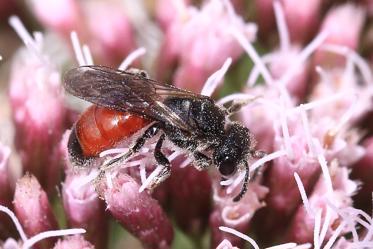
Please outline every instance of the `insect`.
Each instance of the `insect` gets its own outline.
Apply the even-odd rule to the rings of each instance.
[[[249,168],[248,159],[262,157],[265,153],[255,149],[256,143],[254,137],[248,128],[237,122],[231,122],[226,118],[231,114],[239,109],[240,104],[233,104],[228,108],[217,106],[210,97],[193,93],[167,84],[163,84],[151,79],[143,72],[122,71],[102,66],[83,66],[72,69],[65,74],[64,82],[66,91],[71,94],[94,104],[83,113],[73,128],[68,144],[69,157],[74,164],[83,166],[86,161],[96,157],[100,152],[113,147],[119,142],[127,138],[144,127],[149,126],[136,140],[133,146],[125,153],[104,163],[101,167],[102,171],[122,162],[139,151],[146,141],[154,136],[159,135],[154,151],[154,156],[158,165],[162,166],[160,172],[154,179],[152,186],[156,186],[168,177],[171,173],[170,162],[162,151],[162,146],[166,138],[175,145],[189,153],[194,159],[194,166],[199,170],[203,170],[215,165],[224,179],[231,176],[240,168],[245,170],[244,182],[239,193],[233,200],[238,202],[246,192],[249,179]]]

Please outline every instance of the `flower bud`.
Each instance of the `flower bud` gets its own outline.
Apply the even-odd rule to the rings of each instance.
[[[121,174],[112,179],[113,187],[105,186],[104,189],[104,197],[107,204],[107,208],[114,217],[120,222],[123,227],[139,239],[146,248],[170,248],[173,237],[173,229],[171,224],[158,202],[145,192],[139,192],[140,186],[133,178],[125,174]]]
[[[16,215],[25,231],[26,235],[30,237],[42,232],[50,230],[56,230],[58,227],[56,219],[54,215],[46,193],[41,187],[39,183],[35,177],[31,175],[26,175],[17,181],[16,186],[13,204]],[[50,238],[45,240],[41,241],[36,244],[38,248],[51,248],[55,241],[55,238]]]

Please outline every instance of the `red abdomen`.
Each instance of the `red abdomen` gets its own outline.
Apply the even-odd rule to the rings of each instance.
[[[125,112],[121,112],[93,105],[84,112],[76,124],[76,135],[82,150],[84,156],[97,156],[104,150],[112,148],[121,141],[129,137],[150,123],[151,121],[141,116]]]

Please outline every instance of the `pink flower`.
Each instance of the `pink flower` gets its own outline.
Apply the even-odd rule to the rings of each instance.
[[[95,248],[91,243],[84,239],[85,238],[79,235],[75,235],[73,236],[65,237],[65,238],[61,240],[61,239],[57,241],[57,242],[53,248],[54,249],[93,249]]]
[[[57,229],[58,226],[46,193],[41,187],[37,180],[34,176],[30,175],[26,175],[17,181],[13,204],[14,202],[14,206],[15,212],[22,225],[25,230],[26,235],[31,236],[35,235],[41,232]],[[54,243],[56,239],[49,239],[38,243],[38,248],[50,248]]]
[[[200,10],[190,7],[180,14],[180,18],[175,18],[175,22],[172,23],[165,34],[165,40],[161,50],[158,67],[159,79],[165,76],[165,69],[178,61],[179,65],[174,77],[175,84],[182,88],[186,88],[198,92],[202,89],[202,85],[208,77],[220,67],[228,57],[232,57],[233,60],[237,60],[242,53],[242,49],[230,33],[233,28],[238,29],[252,40],[255,38],[255,33],[256,29],[255,25],[245,23],[241,17],[235,14],[231,5],[225,6],[222,1],[216,0],[206,2]]]
[[[326,16],[322,23],[321,30],[328,33],[328,37],[324,44],[341,45],[354,50],[358,49],[360,34],[362,30],[365,19],[365,10],[351,3],[346,3],[346,4],[338,6],[328,11]],[[343,65],[344,61],[345,61],[343,57],[330,53],[326,51],[319,50],[316,54],[314,60],[316,65],[321,65],[330,67]]]
[[[324,240],[328,241],[332,234],[343,220],[347,218],[338,214],[338,210],[346,209],[352,205],[352,201],[351,197],[357,189],[357,184],[348,178],[348,170],[337,165],[336,161],[334,161],[329,169],[330,169],[331,178],[333,189],[332,193],[328,187],[324,177],[321,177],[317,183],[309,199],[309,204],[306,206],[301,206],[296,213],[287,232],[287,237],[289,241],[299,242],[301,243],[314,241],[314,231],[316,226],[320,226],[319,228],[320,238],[318,238],[320,246]],[[320,219],[317,223],[315,219]],[[322,226],[321,230],[321,224],[327,224]],[[345,229],[342,234],[346,232]]]
[[[15,144],[21,158],[24,172],[30,172],[38,178],[42,185],[50,192],[55,191],[55,187],[59,180],[62,163],[57,146],[62,136],[63,131],[70,125],[66,121],[67,110],[64,103],[64,97],[61,85],[61,76],[56,65],[51,62],[48,57],[48,52],[44,51],[45,47],[41,40],[35,41],[27,32],[18,18],[14,17],[10,19],[10,24],[14,27],[28,47],[19,50],[11,65],[9,97],[12,110],[12,116],[15,128]]]
[[[291,39],[294,43],[306,43],[314,34],[319,24],[320,12],[322,1],[320,0],[312,0],[304,1],[300,2],[295,0],[282,0],[286,21],[288,26]]]
[[[211,181],[207,171],[199,171],[192,166],[194,165],[189,165],[183,168],[180,167],[180,160],[175,159],[172,164],[172,173],[168,182],[168,186],[170,193],[170,197],[171,207],[175,216],[176,221],[183,230],[195,236],[200,236],[206,227],[208,216],[211,210],[211,193],[212,195]]]
[[[66,172],[66,178],[62,190],[63,204],[70,227],[76,227],[83,228],[87,231],[86,238],[89,241],[98,249],[106,248],[108,233],[106,232],[108,229],[108,220],[106,219],[104,202],[100,200],[92,184],[86,180],[89,177],[83,173],[77,173],[70,170]]]
[[[102,64],[114,66],[121,62],[135,47],[134,29],[126,12],[124,7],[120,2],[115,0],[102,2],[98,1],[80,2],[71,0],[65,1],[57,0],[45,4],[38,1],[31,1],[32,10],[41,23],[68,39],[72,31],[76,31],[89,46],[92,50],[93,56]]]
[[[53,30],[57,30],[57,31],[65,36],[68,36],[72,30],[76,30],[79,26],[80,17],[82,14],[77,1],[71,0],[62,0],[50,1],[43,3],[39,1],[32,0],[27,2],[30,6],[35,15],[44,26]]]
[[[133,178],[125,174],[120,174],[113,179],[112,186],[104,186],[104,197],[107,204],[107,207],[111,214],[121,223],[124,228],[130,232],[140,240],[146,248],[169,248],[173,238],[173,229],[170,222],[158,202],[145,192],[139,192],[140,186]]]
[[[233,235],[222,232],[219,228],[221,226],[225,226],[244,233],[248,230],[251,221],[256,211],[266,205],[262,201],[268,193],[268,189],[267,188],[256,183],[250,183],[248,187],[248,191],[239,202],[232,202],[231,192],[236,193],[240,190],[240,186],[235,186],[234,182],[225,189],[220,190],[218,186],[215,186],[215,191],[214,196],[215,206],[210,216],[210,226],[212,230],[211,241],[212,247],[214,248],[219,245],[220,242],[225,239],[230,241],[234,246],[238,246],[240,249],[243,245],[243,242],[240,238]]]

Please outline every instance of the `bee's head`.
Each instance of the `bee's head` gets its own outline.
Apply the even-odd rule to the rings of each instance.
[[[242,160],[246,158],[249,151],[251,141],[250,140],[250,131],[245,127],[237,123],[232,123],[226,130],[226,134],[219,145],[215,150],[213,156],[214,162],[218,169],[220,173],[224,176],[229,176],[234,174]]]

